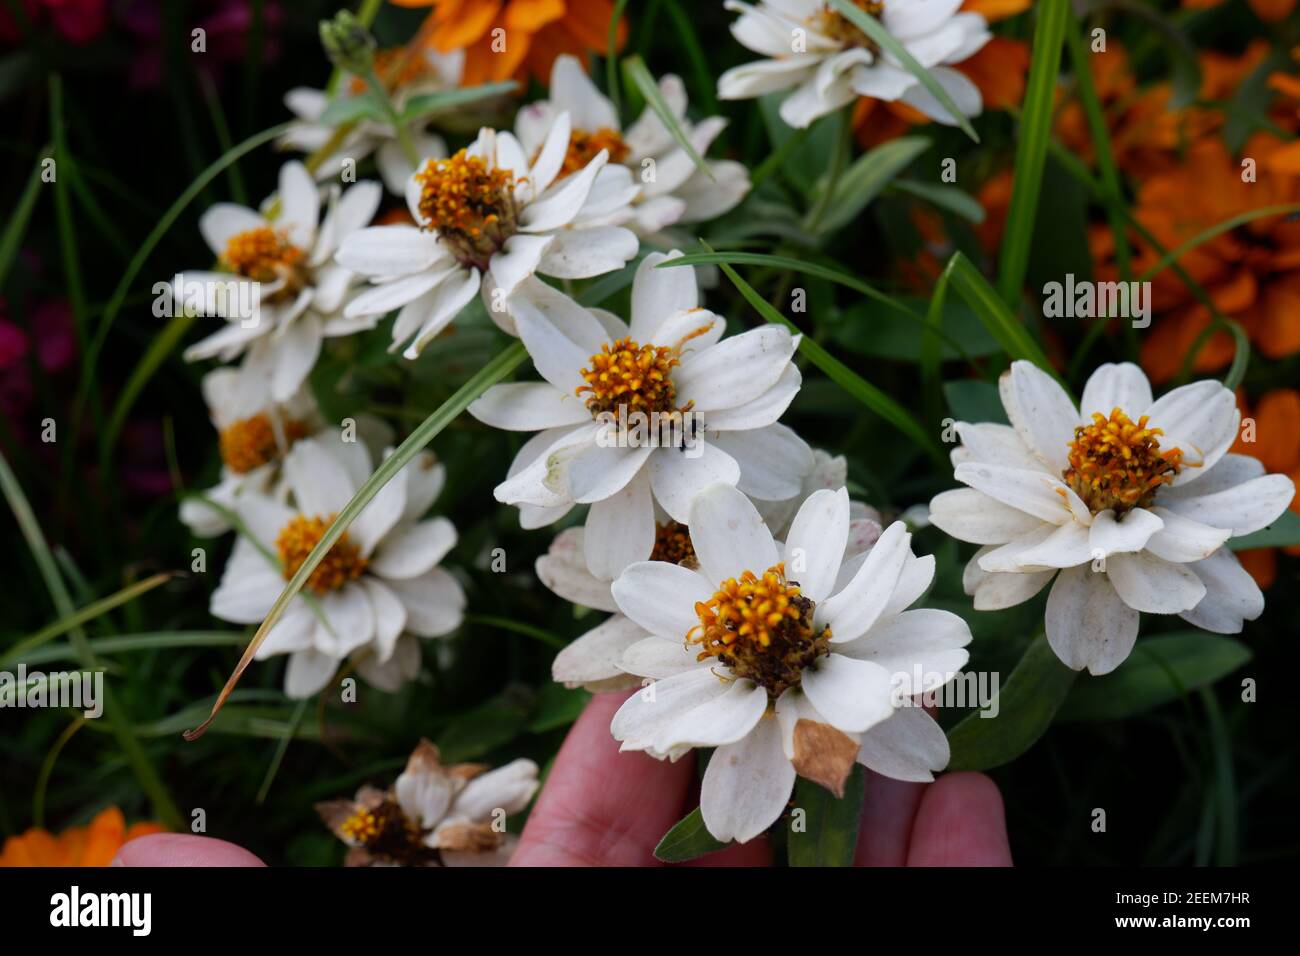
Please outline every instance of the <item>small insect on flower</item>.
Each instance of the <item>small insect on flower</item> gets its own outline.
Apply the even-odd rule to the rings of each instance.
[[[1219,633],[1236,633],[1264,611],[1263,593],[1224,543],[1268,525],[1288,508],[1295,485],[1285,475],[1266,475],[1258,459],[1229,453],[1241,420],[1233,393],[1216,381],[1201,381],[1177,388],[1155,401],[1144,372],[1131,363],[1101,365],[1088,380],[1078,409],[1056,381],[1028,361],[1016,361],[999,384],[1010,425],[956,423],[963,444],[952,453],[956,479],[970,487],[940,493],[930,504],[931,522],[954,537],[982,545],[965,569],[964,584],[978,610],[996,610],[1028,601],[1055,578],[1046,606],[1046,635],[1051,646],[1066,666],[1107,674],[1128,658],[1138,635],[1140,613],[1177,614],[1194,625]]]
[[[610,730],[623,748],[675,760],[694,747],[716,747],[703,779],[700,805],[706,827],[716,839],[746,841],[765,831],[784,812],[797,774],[840,794],[855,761],[897,779],[927,780],[947,763],[949,752],[945,734],[913,699],[950,681],[966,663],[970,631],[962,619],[944,610],[906,609],[921,596],[934,576],[934,558],[914,556],[904,524],[895,521],[865,552],[850,553],[851,509],[847,491],[816,490],[797,510],[783,544],[777,543],[752,503],[735,487],[716,483],[695,496],[689,525],[696,566],[648,561],[630,565],[612,585],[612,597],[625,616],[650,635],[625,650],[619,667],[656,683],[629,698],[614,717]]]
[[[354,800],[335,800],[316,804],[317,811],[333,832],[350,848],[345,859],[346,866],[490,866],[507,864],[517,839],[505,830],[505,818],[526,808],[538,786],[538,768],[531,760],[519,759],[490,772],[486,765],[465,763],[443,766],[437,746],[423,738],[410,757],[405,770],[388,790],[362,786]]]

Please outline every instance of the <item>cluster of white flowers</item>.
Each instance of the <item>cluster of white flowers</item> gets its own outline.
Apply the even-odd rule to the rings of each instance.
[[[845,461],[815,450],[780,420],[801,389],[797,335],[771,324],[727,336],[726,319],[702,307],[695,269],[676,265],[679,225],[714,218],[740,203],[750,188],[746,169],[725,159],[698,167],[653,110],[628,127],[571,56],[556,58],[548,99],[519,109],[513,132],[486,128],[454,155],[416,127],[421,162],[408,165],[391,126],[367,122],[336,143],[320,91],[295,90],[290,102],[300,118],[286,144],[329,151],[316,175],[329,177],[345,159],[372,153],[391,190],[403,196],[410,223],[371,224],[384,195],[377,183],[322,187],[302,162],[283,166],[277,197],[259,212],[223,203],[207,212],[200,227],[223,271],[206,277],[259,283],[261,313],[252,324],[237,316],[186,354],[243,362],[204,379],[225,465],[218,486],[186,503],[182,516],[199,535],[240,532],[211,611],[231,622],[257,624],[393,440],[383,423],[358,418],[343,431],[323,421],[307,382],[326,338],[371,330],[393,312],[392,347],[412,359],[478,296],[499,328],[521,340],[540,379],[494,385],[468,409],[486,425],[530,434],[494,493],[530,530],[553,524],[586,505],[582,526],[562,530],[535,570],[556,595],[613,615],[556,656],[555,680],[597,691],[638,686],[610,728],[623,747],[674,761],[693,748],[716,748],[702,782],[702,819],[716,839],[745,841],[762,833],[783,814],[798,774],[839,792],[856,763],[898,780],[928,780],[948,763],[948,739],[917,699],[955,677],[968,660],[969,625],[950,611],[913,607],[934,581],[935,558],[915,555],[907,526],[849,499]],[[1106,674],[1126,658],[1138,633],[1138,613],[1176,613],[1206,629],[1231,633],[1262,612],[1263,598],[1224,543],[1271,522],[1293,496],[1291,483],[1228,451],[1239,422],[1232,393],[1212,381],[1177,388],[1157,401],[1135,366],[1102,366],[1089,381],[1078,409],[1049,374],[1018,361],[1001,382],[1009,426],[960,423],[955,478],[969,487],[940,494],[929,505],[933,525],[979,548],[964,578],[979,611],[1022,603],[1057,578],[1047,601],[1046,637],[1066,665]],[[296,698],[318,693],[347,660],[373,685],[394,690],[420,671],[420,639],[449,634],[461,624],[466,598],[456,577],[438,565],[457,541],[450,521],[426,515],[443,482],[443,469],[427,453],[408,464],[357,517],[262,644],[257,657],[289,654],[285,691]],[[861,96],[903,100],[945,123],[954,119],[893,56],[821,0],[730,1],[737,40],[770,58],[726,72],[719,93],[729,99],[793,88],[780,114],[798,127]],[[454,853],[481,836],[479,816],[455,810],[491,781],[510,783],[512,806],[530,798],[537,770],[464,783],[425,750],[389,795],[366,794],[333,822],[355,847],[380,812],[418,818],[432,848]],[[983,17],[959,12],[960,0],[862,2],[971,116],[980,110],[978,91],[947,64],[969,57],[990,38]],[[567,283],[624,270],[637,259],[627,317],[579,304]],[[716,116],[691,124],[681,80],[668,76],[659,91],[695,151],[703,154],[726,124]],[[457,66],[432,60],[413,83],[453,83]]]

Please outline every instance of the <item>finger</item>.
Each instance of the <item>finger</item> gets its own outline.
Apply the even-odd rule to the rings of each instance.
[[[1011,866],[1012,862],[1006,827],[1004,806],[997,785],[988,777],[979,773],[961,772],[946,775],[927,787],[921,798],[912,830],[912,838],[907,862],[909,866]]]
[[[884,777],[872,771],[867,771],[866,776],[864,802],[855,854],[855,866],[901,866],[906,864],[915,816],[925,788],[924,784],[900,781]]]
[[[227,841],[190,834],[161,833],[148,835],[134,839],[122,846],[112,861],[111,866],[138,867],[265,867],[264,862],[248,850]]]
[[[620,693],[595,696],[567,735],[510,863],[515,866],[598,866],[656,865],[652,850],[681,816],[685,798],[694,776],[694,760],[687,758],[674,763],[656,760],[640,753],[621,753],[610,733],[610,720],[627,695]]]

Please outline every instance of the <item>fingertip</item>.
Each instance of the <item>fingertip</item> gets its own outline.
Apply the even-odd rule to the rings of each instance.
[[[1004,803],[997,785],[987,775],[971,772],[959,772],[942,776],[923,793],[913,827],[908,866],[1012,866],[1012,861],[1006,827]]]
[[[222,840],[190,834],[161,833],[139,837],[122,846],[109,865],[127,867],[265,867],[263,861],[251,852],[235,844]]]

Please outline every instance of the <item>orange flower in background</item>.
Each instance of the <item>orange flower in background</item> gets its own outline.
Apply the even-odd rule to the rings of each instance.
[[[612,0],[391,0],[396,5],[407,7],[433,7],[422,29],[430,45],[443,54],[464,49],[466,57],[462,85],[467,86],[530,76],[547,83],[554,59],[562,53],[570,53],[583,62],[590,51],[602,52],[607,49],[609,24],[614,12]],[[625,42],[626,23],[618,23],[618,47]]]
[[[995,36],[976,53],[953,67],[964,74],[979,88],[985,108],[997,109],[1017,105],[1023,100],[1030,57],[1028,45],[1022,41]],[[865,97],[858,100],[852,117],[857,140],[864,149],[903,136],[913,126],[931,122],[924,114],[900,101],[883,102]],[[962,12],[982,14],[989,23],[1028,10],[1033,0],[964,0]]]
[[[1280,21],[1291,15],[1295,8],[1297,0],[1248,0],[1248,4],[1260,19],[1270,22]],[[1206,9],[1216,7],[1222,4],[1225,0],[1182,0],[1182,6],[1187,9]]]
[[[1293,216],[1274,215],[1253,220],[1206,241],[1179,257],[1180,266],[1206,289],[1219,311],[1243,324],[1255,348],[1267,358],[1278,359],[1300,351],[1300,219]],[[1139,190],[1134,215],[1168,250],[1216,225],[1250,210],[1300,203],[1300,176],[1279,169],[1270,159],[1284,145],[1270,135],[1258,134],[1250,139],[1242,154],[1257,162],[1257,181],[1243,182],[1243,167],[1217,138],[1205,139],[1192,148],[1182,164],[1147,181]],[[1166,268],[1153,279],[1153,310],[1160,316],[1142,342],[1141,361],[1154,382],[1164,382],[1177,373],[1186,354],[1212,319],[1207,309],[1195,301],[1175,271]],[[1232,359],[1233,347],[1230,335],[1218,332],[1199,350],[1193,368],[1206,373],[1223,367]],[[1139,274],[1159,260],[1159,254],[1137,240],[1134,271]]]
[[[1142,178],[1166,171],[1177,164],[1180,153],[1189,145],[1223,127],[1224,115],[1221,111],[1196,107],[1172,108],[1173,86],[1168,81],[1139,88],[1124,47],[1111,39],[1104,51],[1090,54],[1089,60],[1094,87],[1105,115],[1116,165],[1129,175]],[[1269,44],[1263,40],[1252,43],[1240,56],[1207,51],[1197,55],[1202,78],[1197,97],[1204,101],[1228,100],[1240,84],[1269,56]],[[1076,96],[1061,105],[1054,130],[1064,146],[1092,164],[1094,160],[1094,147],[1085,112]]]
[[[165,830],[160,823],[138,822],[128,828],[121,810],[113,805],[100,812],[86,827],[70,827],[57,835],[40,828],[32,828],[20,835],[6,839],[0,855],[0,867],[100,867],[107,866],[122,846],[135,838]]]
[[[1252,416],[1243,395],[1239,394],[1238,401],[1244,418],[1251,417],[1255,423],[1252,442],[1243,441],[1243,434],[1239,435],[1230,451],[1259,458],[1268,472],[1287,474],[1300,488],[1300,391],[1288,388],[1266,392],[1258,401]],[[1276,578],[1276,549],[1265,548],[1239,552],[1238,556],[1261,588],[1268,588]],[[1300,493],[1290,504],[1291,511],[1300,513]],[[1300,545],[1282,549],[1289,554],[1300,555]]]

